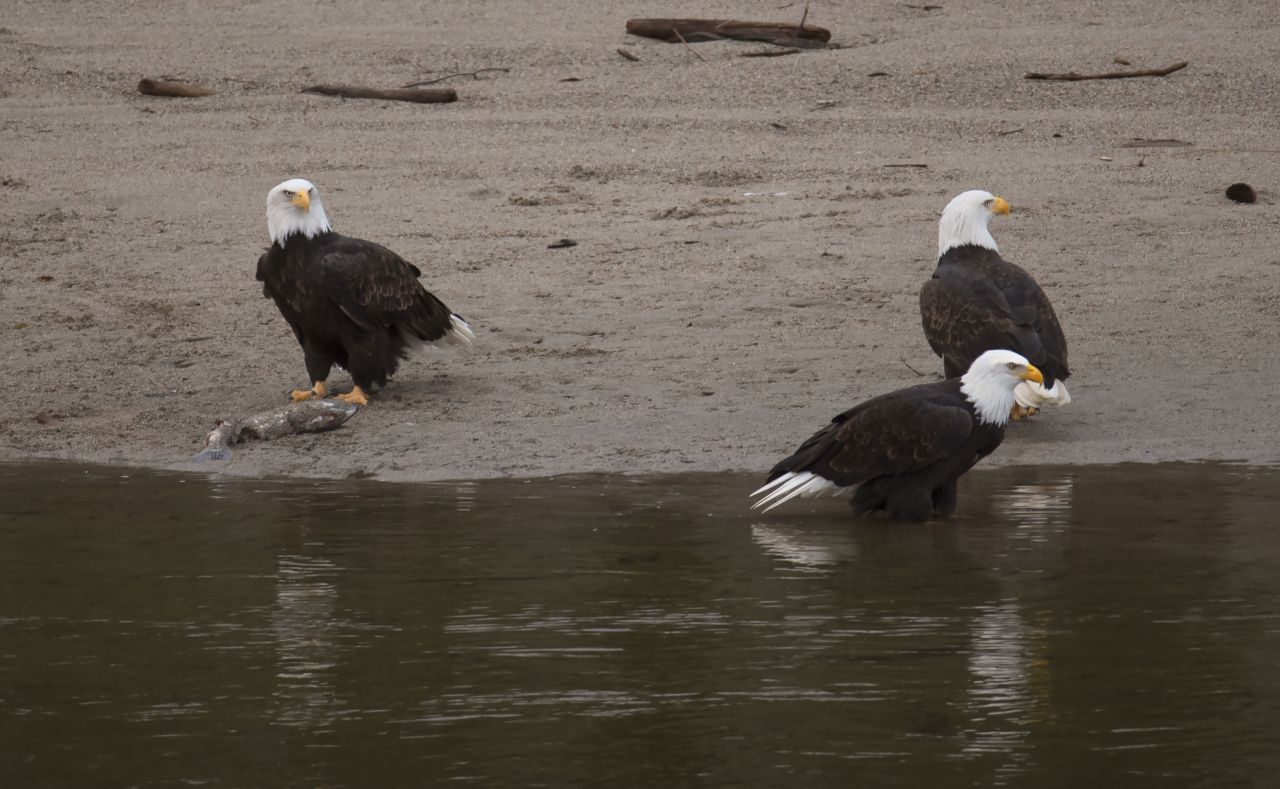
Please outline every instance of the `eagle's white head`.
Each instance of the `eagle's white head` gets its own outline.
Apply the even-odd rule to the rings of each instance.
[[[982,423],[1002,425],[1008,422],[1011,410],[1015,402],[1014,389],[1025,380],[1043,385],[1043,374],[1024,357],[1016,352],[1005,350],[988,350],[975,359],[961,379],[961,391],[973,405]]]
[[[954,247],[970,244],[996,251],[997,246],[987,227],[990,218],[996,214],[1009,214],[1010,206],[1004,199],[982,190],[969,190],[958,195],[949,202],[942,214],[939,224],[939,256]]]
[[[289,236],[300,233],[308,239],[332,229],[316,188],[312,183],[304,179],[297,178],[285,181],[272,188],[267,197],[267,219],[269,235],[273,243],[283,246]]]

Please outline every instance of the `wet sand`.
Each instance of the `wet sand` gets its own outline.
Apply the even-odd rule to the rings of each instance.
[[[724,41],[685,47],[626,36],[627,17],[693,15],[683,3],[616,3],[600,8],[539,0],[527,3],[211,4],[176,10],[166,3],[10,4],[0,34],[0,363],[10,395],[0,414],[0,459],[54,457],[163,466],[183,465],[218,418],[239,418],[277,405],[306,377],[292,333],[252,277],[266,238],[264,200],[268,188],[292,175],[316,181],[338,231],[382,242],[420,266],[428,287],[473,323],[479,342],[471,353],[429,350],[412,359],[366,411],[335,433],[235,446],[227,472],[414,480],[595,471],[763,470],[832,415],[869,396],[941,373],[919,327],[915,295],[935,264],[936,216],[955,192],[980,186],[1008,198],[1015,210],[991,225],[1004,256],[1031,269],[1053,298],[1071,342],[1073,404],[1015,428],[990,463],[1087,463],[1197,459],[1280,460],[1280,417],[1267,401],[1280,376],[1280,219],[1272,190],[1280,181],[1276,104],[1280,35],[1266,6],[1213,1],[1163,10],[1140,2],[1020,8],[984,3],[926,11],[895,2],[813,3],[808,16],[844,48],[775,58],[742,58],[765,45]],[[437,106],[325,98],[297,92],[319,81],[385,86],[489,67],[511,70],[448,80],[462,100]],[[1191,67],[1164,78],[1079,82],[1028,82],[1024,71],[1111,71],[1118,55],[1145,69],[1189,59]],[[161,99],[135,93],[141,76],[195,79],[220,91],[204,99]],[[696,15],[790,21],[803,6],[750,2],[701,6]],[[1257,205],[1231,204],[1222,189],[1242,179],[1262,190]],[[1125,147],[1135,139],[1177,138],[1189,147]],[[548,250],[561,237],[579,245]]]

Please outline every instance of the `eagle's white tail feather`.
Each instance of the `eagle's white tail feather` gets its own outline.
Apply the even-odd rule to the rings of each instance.
[[[452,313],[450,317],[451,323],[450,329],[446,333],[445,338],[450,344],[471,345],[476,338],[468,323],[462,317]]]
[[[1058,407],[1064,406],[1071,402],[1071,397],[1063,381],[1057,380],[1051,388],[1046,388],[1041,384],[1030,381],[1021,381],[1014,387],[1014,398],[1016,403],[1025,408],[1039,408],[1046,405]]]
[[[789,472],[782,475],[771,483],[773,490],[761,498],[752,505],[752,509],[757,509],[780,497],[785,496],[793,490],[807,482],[808,471],[801,474]]]
[[[755,496],[771,489],[770,493],[754,503],[752,509],[763,508],[764,513],[796,497],[809,497],[819,495],[831,489],[838,493],[841,487],[831,481],[809,472],[787,472],[750,495]]]
[[[751,498],[773,488],[783,484],[792,477],[795,475],[792,473],[786,473],[781,475],[750,494]]]

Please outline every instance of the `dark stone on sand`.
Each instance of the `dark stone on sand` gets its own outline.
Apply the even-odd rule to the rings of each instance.
[[[1257,196],[1255,189],[1246,183],[1241,182],[1230,185],[1225,192],[1226,196],[1233,201],[1240,203],[1252,203],[1256,202]]]

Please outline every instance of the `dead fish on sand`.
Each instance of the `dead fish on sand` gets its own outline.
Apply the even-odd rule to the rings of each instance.
[[[204,449],[192,458],[193,462],[230,459],[229,445],[249,439],[268,440],[289,435],[330,431],[338,428],[360,410],[357,405],[333,399],[315,399],[301,402],[257,414],[242,420],[230,423],[222,421],[207,436]]]

